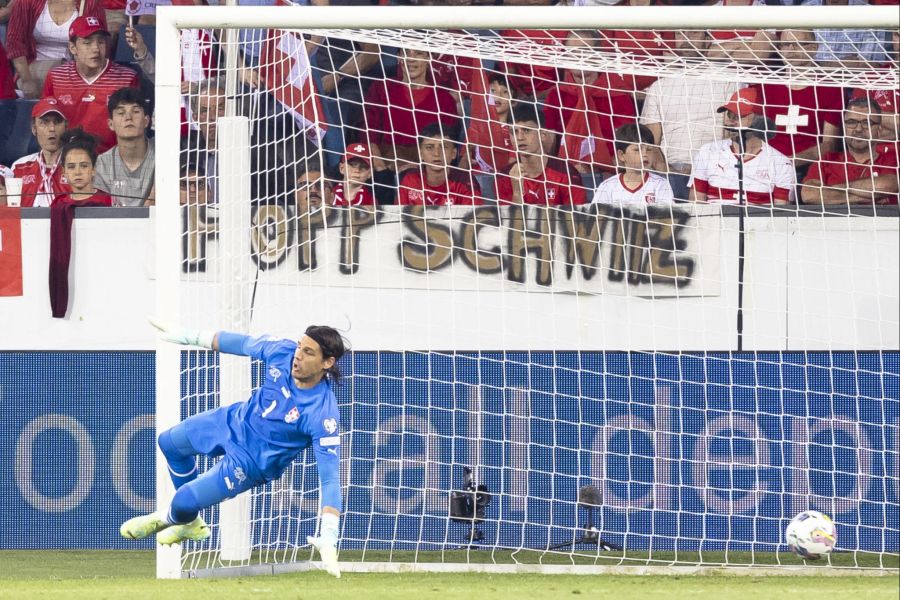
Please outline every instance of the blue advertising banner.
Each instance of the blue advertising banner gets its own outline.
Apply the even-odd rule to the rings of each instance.
[[[345,495],[344,546],[441,548],[466,542],[466,525],[448,519],[449,492],[462,486],[463,468],[469,465],[494,498],[485,510],[483,545],[541,548],[568,540],[585,520],[585,509],[577,504],[579,488],[590,484],[602,492],[603,506],[594,517],[606,539],[633,549],[720,549],[770,551],[777,549],[789,518],[809,507],[831,514],[838,523],[840,549],[898,552],[900,483],[900,352],[651,353],[596,352],[418,353],[359,352],[343,361],[347,381],[336,390],[342,409]],[[153,508],[153,353],[102,353],[0,353],[0,548],[76,547],[135,548],[118,537],[119,522]],[[277,505],[263,496],[256,503],[257,514],[292,516],[277,525],[277,540],[300,540],[313,528],[318,504],[316,469],[304,459],[294,469],[295,500]],[[215,398],[213,365],[186,364],[185,392]],[[271,540],[276,531],[263,522],[254,531],[254,538]]]

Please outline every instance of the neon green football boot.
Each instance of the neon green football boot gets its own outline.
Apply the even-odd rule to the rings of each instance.
[[[197,541],[207,539],[211,534],[210,528],[199,515],[196,519],[189,523],[185,524],[171,526],[161,531],[157,535],[157,543],[164,545],[170,545],[180,543],[186,540],[193,540]]]
[[[135,517],[123,523],[120,528],[120,533],[124,538],[135,539],[141,539],[163,530],[171,526],[160,513],[151,513],[149,514]]]

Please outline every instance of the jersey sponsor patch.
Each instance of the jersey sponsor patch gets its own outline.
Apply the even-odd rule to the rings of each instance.
[[[332,418],[328,418],[323,421],[323,426],[327,433],[332,434],[337,430],[337,423],[336,419]]]
[[[273,381],[277,381],[282,375],[281,371],[276,367],[274,366],[270,366],[269,369],[269,374],[271,378],[272,376]]]
[[[332,446],[336,446],[340,445],[340,436],[332,436],[320,438],[320,446],[325,447]]]

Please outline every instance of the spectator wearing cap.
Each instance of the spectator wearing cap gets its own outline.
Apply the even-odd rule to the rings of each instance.
[[[75,18],[69,30],[69,48],[74,57],[73,61],[52,69],[47,76],[43,91],[43,97],[53,96],[63,105],[69,116],[69,127],[81,127],[98,140],[98,152],[104,152],[115,144],[115,133],[108,127],[107,102],[112,94],[123,87],[139,87],[139,77],[135,71],[111,62],[107,58],[109,34],[101,20],[96,17],[83,17]]]
[[[796,175],[792,160],[768,144],[773,125],[762,113],[757,90],[753,88],[745,88],[734,93],[726,104],[717,109],[723,113],[724,139],[708,143],[702,147],[694,158],[692,169],[690,200],[700,202],[712,202],[730,204],[754,204],[759,205],[786,204],[791,201],[796,179]],[[743,182],[736,164],[737,159],[742,162]],[[742,188],[744,193],[742,198],[739,193]]]
[[[100,189],[107,191],[113,198],[113,206],[141,206],[146,203],[153,204],[153,195],[155,166],[155,153],[153,140],[147,138],[146,133],[150,123],[150,118],[146,111],[146,99],[140,89],[127,87],[116,91],[108,101],[109,126],[116,135],[116,146],[97,157],[94,184]]]
[[[96,18],[104,29],[106,25],[102,0],[87,0],[82,3],[78,0],[15,0],[10,16],[7,40],[7,53],[18,76],[18,87],[26,98],[39,98],[48,72],[70,58],[69,28],[79,16]]]
[[[705,145],[718,139],[722,123],[721,114],[715,111],[737,90],[738,85],[733,83],[683,77],[664,77],[653,83],[646,91],[646,98],[642,108],[640,122],[652,132],[655,141],[660,147],[665,163],[659,165],[663,171],[667,172],[676,198],[680,200],[687,200],[687,184],[690,174],[692,157]],[[702,57],[709,44],[708,32],[701,30],[683,30],[675,32],[672,53],[683,58],[694,59]]]
[[[61,160],[62,136],[67,129],[67,119],[62,107],[55,98],[43,98],[36,103],[32,110],[32,132],[38,143],[39,151],[20,158],[13,163],[12,168],[15,177],[22,179],[22,196],[21,207],[48,207],[52,205],[55,198],[70,191],[70,186],[64,182]]]
[[[843,115],[845,151],[826,154],[820,162],[812,165],[803,182],[801,197],[804,203],[839,204],[898,204],[898,156],[894,144],[878,142],[882,119],[881,107],[872,99],[863,97],[850,100]]]
[[[339,166],[339,171],[344,179],[334,187],[332,201],[334,206],[371,206],[376,204],[372,188],[372,164],[371,153],[368,145],[361,143],[353,143],[348,146]]]

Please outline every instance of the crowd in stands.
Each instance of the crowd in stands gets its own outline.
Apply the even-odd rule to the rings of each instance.
[[[229,100],[220,66],[226,64],[218,31],[185,31],[182,36],[182,88],[188,100],[182,108],[181,203],[217,202],[217,119],[226,115],[232,100],[234,113],[251,117],[251,196],[257,202],[291,202],[303,211],[322,206],[530,204],[534,205],[714,203],[768,205],[898,204],[898,91],[770,82],[749,84],[683,76],[665,77],[487,61],[335,39],[288,37],[285,41],[302,45],[311,65],[309,80],[316,91],[314,117],[275,91],[286,72],[272,68],[286,44],[271,45],[269,31],[243,30],[236,96]],[[8,25],[0,47],[0,164],[0,205],[6,204],[5,178],[20,178],[22,207],[66,205],[146,206],[154,204],[153,84],[157,68],[152,50],[153,16],[125,17],[123,0],[10,0],[0,8],[0,23]],[[836,66],[897,68],[900,38],[897,31],[833,30],[666,31],[484,31],[477,34],[580,52],[605,52],[633,58],[672,56],[685,60],[726,61],[779,72]],[[414,4],[557,4],[539,0],[414,2]],[[569,4],[650,4],[651,0],[572,0]],[[299,4],[392,4],[397,2],[313,0]],[[693,4],[756,4],[760,0],[713,0]],[[12,123],[26,106],[29,129]],[[255,0],[241,4],[276,4],[278,0]],[[205,4],[205,0],[176,0],[180,3]]]

